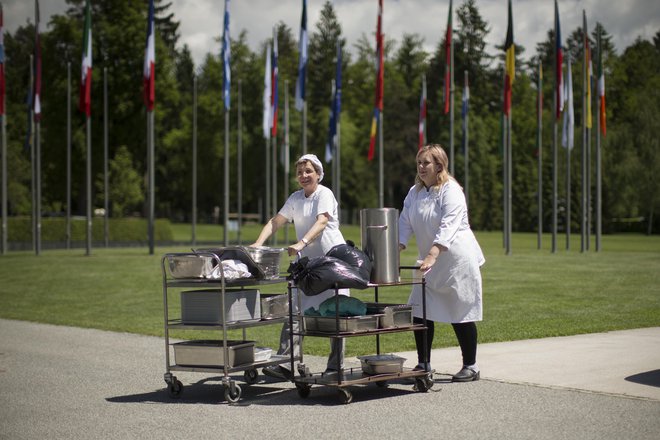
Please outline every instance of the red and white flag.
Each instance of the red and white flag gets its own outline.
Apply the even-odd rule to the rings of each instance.
[[[143,73],[144,93],[144,100],[147,111],[152,111],[155,103],[155,45],[154,12],[154,4],[153,0],[149,0],[149,7],[147,33]]]
[[[85,8],[85,18],[83,36],[82,53],[81,76],[79,100],[79,110],[84,113],[85,113],[88,118],[91,114],[91,92],[92,70],[92,42],[91,19],[91,14],[90,1],[87,0]]]

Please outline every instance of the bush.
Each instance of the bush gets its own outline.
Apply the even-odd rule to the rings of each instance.
[[[140,218],[109,218],[108,222],[109,240],[115,242],[148,242],[147,231],[148,223],[146,219]],[[8,237],[8,242],[32,242],[32,221],[30,217],[11,217],[7,219]],[[41,235],[42,241],[53,242],[66,242],[66,218],[62,217],[55,218],[42,218],[41,225]],[[154,225],[155,241],[173,241],[173,233],[170,221],[166,219],[156,219]],[[71,241],[86,241],[86,218],[74,217],[71,221]],[[94,217],[92,221],[92,241],[104,241],[104,218]]]

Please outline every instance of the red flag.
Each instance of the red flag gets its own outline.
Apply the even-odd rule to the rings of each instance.
[[[154,5],[153,0],[149,0],[148,24],[143,72],[144,100],[147,111],[152,111],[155,103],[155,44],[154,21]]]
[[[452,64],[451,55],[452,47],[453,43],[452,38],[453,34],[452,29],[452,14],[453,16],[452,7],[452,0],[450,0],[448,18],[445,41],[445,66],[444,89],[443,95],[444,105],[444,114],[449,113],[450,108],[451,76],[451,72],[453,68]]]
[[[377,127],[380,113],[383,108],[383,91],[384,75],[383,52],[382,16],[383,6],[382,0],[379,0],[379,6],[377,23],[376,44],[376,50],[377,66],[376,77],[375,96],[374,111],[370,135],[370,143],[368,155],[368,160],[372,161],[375,155],[375,146]]]
[[[85,113],[88,118],[91,114],[91,92],[92,70],[92,48],[91,13],[90,2],[87,0],[85,8],[85,18],[83,36],[81,74],[81,78],[79,100],[79,110],[84,113]]]
[[[508,1],[508,24],[507,33],[504,50],[506,55],[505,62],[504,106],[503,110],[505,115],[509,117],[511,109],[512,87],[515,75],[515,46],[513,40],[513,24],[511,0]]]

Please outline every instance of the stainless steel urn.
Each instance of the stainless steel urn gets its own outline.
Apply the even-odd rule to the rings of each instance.
[[[360,210],[361,235],[362,249],[372,260],[372,269],[370,281],[377,284],[395,283],[399,281],[399,266],[400,260],[398,246],[398,221],[399,211],[394,208],[368,208]]]

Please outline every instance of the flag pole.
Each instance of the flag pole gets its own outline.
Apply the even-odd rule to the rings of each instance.
[[[601,213],[602,209],[601,166],[601,119],[600,117],[602,102],[601,89],[601,85],[602,67],[601,31],[599,27],[598,32],[598,61],[599,65],[598,74],[598,81],[597,106],[599,115],[596,119],[597,126],[596,131],[596,204],[595,208],[596,218],[596,235],[595,240],[596,252],[601,251],[601,240],[602,228]]]
[[[35,124],[35,136],[36,180],[36,212],[35,216],[36,222],[36,226],[35,230],[36,234],[36,255],[41,255],[41,231],[42,227],[41,220],[41,163],[40,130],[40,120],[37,120]]]
[[[382,109],[379,113],[378,131],[379,139],[379,153],[378,151],[379,159],[379,207],[382,208],[384,207],[384,175],[383,142],[383,115],[384,111]]]
[[[229,27],[230,20],[229,11],[229,0],[225,0],[225,8],[223,20],[223,42],[222,47],[223,69],[223,83],[224,124],[224,181],[223,220],[224,218],[223,236],[224,246],[228,246],[229,217],[230,195],[229,187],[230,177],[230,148],[229,144],[230,128],[229,122],[230,116],[230,87],[231,83],[230,60],[231,47]]]
[[[228,246],[229,211],[229,160],[230,162],[229,153],[229,109],[225,106],[224,125],[225,129],[224,138],[224,200],[223,215],[224,219],[223,238],[224,246]]]
[[[454,52],[453,33],[453,29],[450,40],[450,109],[449,139],[450,147],[450,156],[449,160],[450,172],[453,176],[454,174],[455,151],[454,144],[454,95],[455,91],[454,82]]]
[[[103,70],[104,80],[104,242],[106,249],[109,245],[109,191],[108,168],[108,104],[107,81],[107,69],[105,66]]]
[[[583,108],[582,117],[583,121],[582,170],[582,243],[581,248],[582,252],[589,250],[589,229],[590,225],[589,218],[589,213],[590,201],[589,194],[590,190],[589,179],[589,175],[590,169],[589,165],[590,153],[589,138],[590,132],[589,127],[590,119],[589,109],[590,103],[588,99],[590,96],[587,92],[590,86],[589,67],[588,29],[586,16],[586,12],[583,8],[583,64],[582,68],[583,74],[583,85],[582,89],[583,101]]]
[[[71,172],[72,174],[71,158],[72,154],[71,135],[71,62],[67,62],[67,139],[67,146],[66,153],[67,159],[66,196],[66,249],[71,249],[71,185],[72,179]]]
[[[283,191],[286,198],[289,193],[289,177],[290,143],[289,132],[290,128],[289,121],[289,103],[288,80],[285,80],[285,89],[284,87],[285,95],[284,122],[285,134],[284,133],[283,160],[284,164],[283,181]],[[284,228],[284,243],[289,244],[289,228],[287,223]]]
[[[537,249],[541,250],[542,244],[543,216],[543,195],[542,190],[543,184],[542,175],[543,171],[542,166],[543,151],[542,140],[542,102],[543,98],[542,83],[542,63],[539,58],[538,71],[537,102],[537,175],[538,180],[537,191],[538,219],[537,234]]]
[[[237,244],[242,244],[241,234],[242,220],[243,192],[243,180],[242,167],[243,167],[242,150],[242,80],[238,78],[237,105]]]
[[[86,255],[90,257],[92,248],[92,192],[91,188],[92,184],[92,165],[91,134],[91,117],[86,114]]]
[[[192,115],[192,193],[191,234],[191,240],[192,246],[196,246],[196,236],[197,214],[197,136],[197,75],[196,72],[193,76],[193,92]]]
[[[469,208],[469,150],[468,113],[466,110],[464,117],[464,132],[463,147],[465,159],[464,184],[466,204]],[[468,72],[466,69],[464,72],[464,93],[468,93],[466,91],[469,87],[469,81]]]
[[[565,204],[566,208],[565,215],[566,250],[570,250],[571,220],[571,158],[572,146],[570,143],[569,136],[567,133],[566,148],[566,199]],[[570,115],[570,109],[565,109],[564,120],[567,126],[571,122],[566,120]],[[567,69],[571,69],[572,60],[569,52],[567,60]],[[566,85],[572,89],[572,82],[568,83],[569,78],[567,76]],[[570,92],[572,95],[572,90],[567,90],[567,97]],[[570,131],[570,127],[568,127],[563,129],[569,131]],[[572,105],[572,103],[568,103],[568,105]]]
[[[154,110],[149,110],[147,114],[148,121],[147,125],[148,129],[148,182],[149,191],[148,198],[148,228],[149,250],[150,255],[154,255],[154,240],[155,242],[154,231],[155,203],[155,181],[154,170],[155,166],[154,153]]]
[[[2,219],[1,232],[2,236],[1,245],[1,254],[6,255],[8,248],[8,231],[7,222],[8,214],[7,209],[8,205],[7,198],[7,186],[8,182],[7,173],[7,165],[8,159],[7,155],[6,132],[6,101],[4,93],[0,99],[3,99],[2,106],[4,112],[0,115],[1,121],[1,133],[2,137],[1,150],[2,167],[1,200]],[[2,17],[2,6],[0,3],[0,17]],[[6,63],[3,59],[2,68],[4,69]],[[4,80],[4,71],[3,73],[3,82]]]
[[[30,141],[31,189],[31,219],[32,243],[33,251],[37,249],[36,240],[37,235],[36,232],[36,186],[35,181],[36,177],[35,156],[35,143],[30,132],[29,143]],[[30,74],[29,87],[31,99],[33,99],[34,87],[34,56],[30,54]],[[33,102],[31,101],[28,104],[29,121],[30,127],[34,124],[33,114],[34,114]]]
[[[511,256],[511,246],[512,224],[512,109],[510,109],[508,117],[506,118],[507,122],[507,147],[506,151],[507,159],[507,223],[507,239],[506,254]]]

